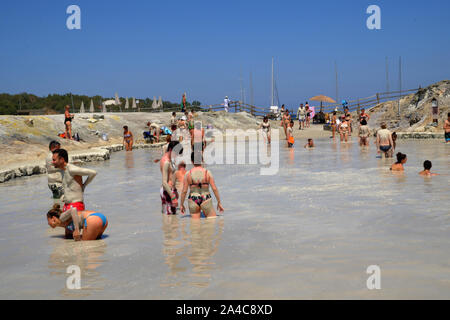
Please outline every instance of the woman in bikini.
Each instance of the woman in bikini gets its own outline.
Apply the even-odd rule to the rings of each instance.
[[[75,241],[88,241],[100,239],[108,225],[107,219],[103,214],[93,211],[79,211],[74,207],[68,210],[63,213],[59,204],[55,204],[51,210],[47,214],[48,225],[53,228],[61,227],[66,229],[66,238],[70,238],[71,231]],[[82,230],[82,235],[79,231]]]
[[[124,126],[123,129],[124,129],[123,138],[123,144],[127,152],[128,151],[132,151],[133,143],[133,135],[131,131],[130,132],[128,126]]]
[[[265,116],[262,123],[260,125],[260,131],[261,129],[264,136],[265,140],[267,139],[267,143],[270,144],[271,144],[271,130],[269,120],[267,116]]]
[[[71,106],[67,105],[65,107],[65,118],[64,122],[65,126],[65,138],[71,140],[72,140],[71,121],[72,121],[74,117],[69,111],[70,107]]]
[[[404,164],[407,162],[407,158],[406,154],[400,153],[401,152],[397,153],[397,162],[392,165],[390,170],[393,171],[404,171]]]
[[[288,109],[286,111],[283,117],[283,123],[282,123],[286,137],[286,141],[288,139],[287,132],[290,125],[291,120],[291,116]]]
[[[189,188],[188,206],[192,219],[200,219],[202,211],[207,218],[216,218],[216,211],[214,210],[212,197],[209,189],[210,185],[218,202],[217,209],[220,212],[224,212],[224,208],[222,207],[218,189],[216,185],[213,177],[210,171],[203,168],[201,164],[197,164],[195,152],[191,152],[191,160],[194,166],[185,176],[184,180],[183,189],[181,196],[181,213],[185,214],[186,210],[184,204],[187,192]],[[201,156],[201,154],[196,153]]]

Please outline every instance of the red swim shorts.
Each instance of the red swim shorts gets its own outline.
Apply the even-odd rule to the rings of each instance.
[[[64,204],[63,208],[63,212],[64,212],[72,208],[76,208],[79,211],[83,211],[85,210],[85,206],[83,202],[74,202],[76,203]]]

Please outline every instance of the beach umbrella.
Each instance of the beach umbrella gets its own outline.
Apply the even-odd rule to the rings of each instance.
[[[331,103],[335,103],[337,102],[333,99],[327,96],[323,95],[319,95],[309,99],[312,101],[320,101],[321,103],[321,112],[322,110],[322,106],[323,102]]]
[[[84,102],[82,101],[80,109],[80,113],[85,113]]]
[[[126,98],[125,109],[129,109],[129,102],[128,97]]]
[[[162,98],[163,97],[159,96],[158,104],[158,108],[162,108],[163,106]]]
[[[157,109],[158,107],[157,101],[155,96],[154,95],[152,105],[152,109]]]
[[[91,98],[90,105],[90,113],[93,113],[94,111],[94,106],[93,101]]]
[[[118,93],[115,93],[115,105],[120,105],[121,104],[119,98]]]
[[[135,109],[137,108],[136,103],[136,101],[134,97],[133,98],[132,108]]]

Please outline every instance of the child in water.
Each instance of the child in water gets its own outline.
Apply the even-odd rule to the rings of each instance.
[[[288,128],[287,129],[287,134],[288,148],[293,148],[295,141],[294,137],[293,136],[293,131],[294,123],[295,122],[291,121]]]
[[[419,175],[424,176],[430,177],[431,176],[435,176],[439,175],[435,173],[431,173],[432,164],[431,161],[427,160],[423,163],[424,169],[423,171],[419,173]]]
[[[310,148],[308,149],[315,148],[314,142],[313,139],[308,139],[308,143],[303,147],[306,148]]]
[[[401,152],[397,153],[397,162],[392,165],[391,167],[391,171],[404,171],[404,167],[403,165],[407,162],[407,158],[406,154],[400,153]]]

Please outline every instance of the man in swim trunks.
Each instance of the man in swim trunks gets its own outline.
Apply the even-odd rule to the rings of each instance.
[[[385,158],[389,157],[389,152],[391,148],[393,148],[394,145],[391,132],[387,129],[387,127],[386,123],[382,123],[381,125],[381,129],[377,132],[377,139],[376,141],[378,149],[378,153],[381,153],[382,157]]]
[[[81,211],[85,210],[84,199],[84,192],[87,185],[92,182],[96,175],[96,171],[89,169],[81,168],[69,163],[68,154],[66,150],[62,149],[54,150],[53,157],[53,165],[57,168],[62,170],[63,174],[62,183],[64,190],[63,200],[64,204],[63,211],[66,211],[72,207],[74,207]],[[88,177],[84,183],[82,177],[87,175]]]
[[[450,113],[448,113],[448,118],[445,122],[444,127],[445,133],[445,137],[446,143],[450,143]]]
[[[160,194],[162,203],[162,213],[166,215],[175,215],[178,204],[178,194],[175,188],[172,184],[173,179],[172,176],[174,173],[174,169],[172,165],[172,155],[175,157],[183,152],[180,144],[178,141],[171,141],[168,146],[166,152],[163,156],[160,161],[160,168],[162,175],[162,186],[160,190]],[[174,153],[172,154],[172,150]]]
[[[64,193],[62,183],[62,171],[53,165],[53,152],[58,149],[60,149],[60,143],[56,141],[52,141],[49,145],[49,149],[50,151],[46,159],[46,166],[48,178],[48,188],[52,191],[54,203],[59,202]]]

